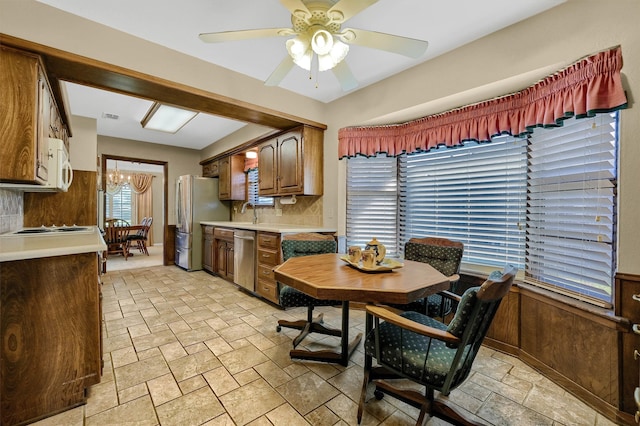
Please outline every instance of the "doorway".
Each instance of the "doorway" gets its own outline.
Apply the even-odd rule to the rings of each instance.
[[[156,236],[156,238],[162,238],[163,254],[163,265],[170,265],[174,256],[172,238],[168,224],[168,162],[164,161],[152,160],[124,156],[120,156],[103,153],[101,156],[101,176],[100,178],[102,191],[101,194],[102,198],[99,202],[102,206],[106,206],[107,196],[105,189],[107,186],[107,180],[108,172],[107,164],[108,160],[140,164],[141,166],[148,165],[162,166],[162,231],[160,236]],[[100,216],[99,221],[104,222],[107,209],[103,207]]]

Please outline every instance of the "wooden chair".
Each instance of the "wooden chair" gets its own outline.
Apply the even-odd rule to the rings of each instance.
[[[451,285],[449,290],[455,293],[457,284],[459,277],[460,266],[464,249],[464,244],[460,242],[438,237],[429,237],[425,238],[411,238],[405,245],[405,259],[415,261],[426,263],[430,265],[449,278]],[[432,317],[438,317],[442,318],[453,309],[451,300],[444,298],[439,294],[434,294],[424,299],[420,299],[407,305],[393,305],[396,309],[417,311]]]
[[[379,399],[388,394],[421,409],[416,425],[421,425],[426,415],[436,416],[454,424],[473,424],[443,401],[434,399],[434,390],[445,396],[465,381],[471,371],[472,364],[503,297],[508,293],[518,269],[509,265],[503,272],[495,271],[481,286],[468,289],[461,297],[446,291],[442,293],[445,297],[452,297],[460,302],[449,326],[421,313],[410,311],[400,313],[387,307],[379,306],[366,306],[367,315],[373,315],[373,330],[369,331],[364,344],[365,352],[364,376],[357,417],[359,424],[363,414],[367,385],[373,381],[376,386],[374,396]],[[401,388],[391,382],[395,379],[407,379],[424,386],[424,395],[413,389]],[[376,359],[378,364],[374,369],[372,358]]]
[[[307,319],[295,321],[278,320],[277,332],[283,327],[301,330],[299,334],[293,341],[294,348],[311,332],[341,337],[341,329],[326,328],[323,324],[323,313],[319,314],[316,318],[313,318],[313,310],[315,306],[332,306],[341,305],[342,301],[332,300],[319,300],[305,294],[291,287],[278,283],[279,289],[279,302],[283,308],[307,306]],[[290,257],[295,257],[327,253],[335,253],[338,245],[333,236],[314,233],[300,233],[298,234],[284,235],[281,243],[283,258],[286,262]]]
[[[138,230],[135,234],[128,236],[128,252],[130,248],[132,243],[135,243],[137,248],[141,254],[143,253],[149,256],[147,245],[149,230],[153,221],[152,217],[146,217],[142,219],[141,224],[142,228]]]
[[[130,230],[128,222],[120,219],[109,222],[105,228],[105,242],[107,245],[107,259],[109,254],[122,254],[126,261],[128,256],[128,242],[127,238],[129,235]]]

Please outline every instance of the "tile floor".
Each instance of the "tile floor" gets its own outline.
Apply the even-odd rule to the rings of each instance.
[[[90,388],[87,404],[41,421],[37,425],[229,425],[355,425],[358,399],[361,385],[363,356],[361,344],[346,368],[329,364],[290,360],[288,354],[295,331],[283,329],[279,334],[275,326],[278,319],[305,317],[304,309],[281,310],[241,291],[236,286],[202,271],[188,273],[174,266],[147,268],[109,272],[103,276],[104,354],[105,367],[102,382]],[[465,383],[449,396],[450,401],[489,425],[609,425],[613,424],[513,357],[484,348],[475,362],[475,370]],[[415,423],[418,410],[389,397],[377,401],[370,390],[362,425],[410,425]],[[309,336],[302,344],[316,348],[338,344],[337,338]],[[364,313],[355,310],[351,316],[352,333],[364,331]],[[326,322],[339,326],[340,309],[324,308]],[[428,425],[448,424],[438,419],[429,419]]]

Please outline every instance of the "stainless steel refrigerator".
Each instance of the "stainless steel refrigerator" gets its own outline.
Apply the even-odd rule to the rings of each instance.
[[[229,202],[218,200],[218,179],[185,175],[178,178],[176,182],[176,211],[175,264],[189,271],[202,270],[202,234],[201,221],[231,221]]]

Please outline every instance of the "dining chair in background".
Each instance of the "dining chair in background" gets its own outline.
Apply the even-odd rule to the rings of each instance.
[[[461,242],[438,237],[428,237],[426,238],[412,238],[405,244],[404,255],[405,260],[411,260],[426,263],[433,267],[444,275],[448,277],[451,283],[449,290],[455,293],[457,289],[456,287],[459,279],[459,272],[464,249],[464,244]],[[452,301],[443,297],[439,294],[433,294],[426,298],[420,299],[406,305],[392,305],[393,307],[405,311],[416,311],[432,317],[444,318],[452,309]]]
[[[133,235],[129,235],[127,239],[128,249],[129,251],[132,244],[135,243],[137,248],[139,252],[145,254],[149,257],[149,254],[147,246],[149,230],[151,226],[153,221],[153,217],[144,217],[139,225],[143,226]]]
[[[414,311],[406,311],[401,313],[383,306],[366,306],[367,315],[373,315],[373,330],[368,331],[364,345],[365,351],[364,377],[357,415],[358,424],[362,418],[368,384],[373,381],[377,385],[373,395],[379,400],[387,394],[419,408],[420,412],[416,425],[421,425],[426,415],[435,416],[455,424],[469,424],[468,420],[441,400],[434,400],[434,390],[445,396],[465,381],[471,371],[471,367],[503,297],[508,294],[518,269],[508,265],[502,272],[496,271],[480,286],[467,289],[461,297],[445,290],[442,295],[458,300],[458,306],[452,321],[447,325],[433,318]],[[402,388],[393,383],[394,379],[406,379],[426,387],[423,394],[414,389]],[[377,362],[377,366],[373,368],[373,357]]]
[[[120,219],[112,220],[105,223],[105,233],[104,237],[107,247],[106,258],[112,254],[122,254],[126,261],[128,256],[128,238],[130,230],[130,225],[127,221]]]
[[[283,327],[296,329],[301,331],[293,341],[294,348],[311,332],[341,337],[341,330],[329,328],[323,325],[323,314],[321,313],[313,319],[313,311],[315,306],[340,306],[343,302],[335,300],[319,300],[284,284],[278,283],[280,304],[283,308],[294,307],[307,307],[307,319],[295,321],[278,320],[277,332]],[[314,233],[301,233],[295,234],[283,235],[281,245],[284,262],[290,258],[311,255],[337,252],[337,243],[333,236]]]

